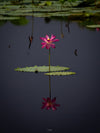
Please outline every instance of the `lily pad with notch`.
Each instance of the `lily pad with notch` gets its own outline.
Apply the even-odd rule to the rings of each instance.
[[[49,72],[49,66],[34,66],[32,67],[26,67],[20,68],[16,68],[15,71],[24,72],[36,72],[34,73],[43,72]],[[51,72],[60,71],[64,71],[69,70],[69,67],[57,66],[50,66],[50,70]]]

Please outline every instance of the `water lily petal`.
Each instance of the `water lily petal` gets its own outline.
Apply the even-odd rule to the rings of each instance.
[[[51,37],[50,41],[51,40],[55,39],[56,36],[52,34]]]
[[[47,97],[47,102],[52,100],[51,99],[50,97]]]
[[[40,39],[47,43],[48,43],[47,39],[42,37],[40,37]]]
[[[46,43],[47,42],[42,42],[41,45],[45,45]]]
[[[45,45],[42,45],[42,48],[45,48],[46,47],[46,43]]]
[[[50,39],[48,35],[46,35],[46,39],[49,40]]]
[[[42,99],[46,102],[47,102],[47,99],[45,98]]]
[[[40,108],[43,109],[46,107],[46,104],[45,104]]]
[[[52,100],[53,104],[56,100],[56,97],[55,96]]]
[[[49,106],[45,108],[48,110],[51,108]]]
[[[55,48],[55,44],[50,44],[52,48]]]
[[[50,47],[50,45],[46,45],[46,49],[49,49]]]
[[[53,105],[52,110],[56,110],[58,109],[54,106]]]
[[[52,42],[60,41],[58,40],[60,39],[56,39],[52,40]]]

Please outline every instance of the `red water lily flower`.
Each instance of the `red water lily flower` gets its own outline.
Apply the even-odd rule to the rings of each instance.
[[[42,47],[42,48],[46,47],[46,49],[50,49],[50,47],[55,48],[55,44],[53,42],[59,41],[59,39],[54,39],[57,37],[55,35],[51,35],[51,37],[50,39],[48,35],[46,35],[45,39],[44,37],[40,37],[40,39],[44,41],[44,42],[41,43]]]
[[[60,106],[60,104],[56,104],[56,97],[55,97],[51,100],[52,99],[48,97],[47,99],[43,98],[44,102],[41,103],[43,104],[41,108],[43,109],[46,108],[47,110],[52,109],[53,110],[57,110],[57,108],[55,108]]]

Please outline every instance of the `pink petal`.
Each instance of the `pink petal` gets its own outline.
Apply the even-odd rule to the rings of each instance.
[[[44,109],[46,107],[45,103],[41,108],[42,109]]]
[[[58,39],[54,39],[56,40],[52,40],[52,42],[55,42],[60,40]]]
[[[41,45],[45,45],[46,43],[47,42],[42,42]]]
[[[56,101],[56,97],[55,96],[52,100],[52,102],[55,102]]]
[[[44,41],[44,37],[40,37],[40,39]]]
[[[45,45],[42,45],[42,48],[46,47],[46,43]]]
[[[50,41],[51,40],[55,39],[56,36],[52,34],[51,37]]]
[[[53,105],[52,110],[56,110],[58,109],[54,106]]]
[[[47,99],[43,98],[44,101],[47,102]]]
[[[46,35],[46,39],[49,40],[50,39],[48,35]]]
[[[49,106],[45,109],[49,110],[51,108]]]
[[[46,49],[49,49],[50,47],[50,45],[46,45]]]
[[[95,29],[98,31],[100,30],[99,28],[98,28]]]
[[[42,37],[40,37],[40,39],[47,43],[48,43],[47,39]]]
[[[51,47],[54,48],[55,48],[55,44],[51,44]]]
[[[50,97],[48,97],[47,99],[47,103],[49,101],[51,101]]]

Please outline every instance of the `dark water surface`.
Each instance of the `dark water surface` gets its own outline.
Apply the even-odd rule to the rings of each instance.
[[[46,133],[50,132],[55,133],[100,133],[100,31],[91,31],[85,28],[83,29],[79,27],[76,23],[70,23],[70,33],[68,33],[68,29],[65,26],[66,22],[62,22],[62,28],[60,21],[51,21],[49,24],[45,23],[44,18],[34,18],[33,33],[33,41],[30,49],[28,48],[29,44],[29,40],[28,38],[32,32],[32,18],[28,16],[29,22],[26,26],[17,26],[12,24],[8,22],[0,28],[0,86],[0,127],[1,133]],[[15,68],[20,67],[39,65],[48,65],[48,49],[41,49],[41,42],[40,37],[44,37],[47,33],[49,35],[53,34],[57,36],[55,37],[61,40],[56,43],[56,49],[51,49],[51,65],[55,65],[64,66],[70,67],[70,70],[76,72],[77,74],[73,76],[65,76],[51,77],[52,98],[56,96],[56,101],[61,105],[56,111],[41,109],[43,97],[47,98],[49,95],[49,77],[44,75],[44,73],[23,73],[14,71]],[[77,49],[77,57],[74,53],[75,49]],[[61,31],[64,35],[64,38],[61,38]]]

